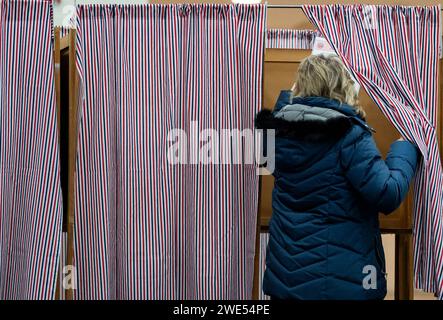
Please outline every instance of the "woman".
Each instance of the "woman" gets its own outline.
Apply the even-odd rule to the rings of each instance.
[[[410,143],[401,139],[393,143],[386,160],[382,159],[373,139],[371,129],[365,122],[365,113],[359,106],[352,79],[337,57],[310,56],[301,63],[293,92],[282,92],[274,111],[262,111],[257,115],[256,124],[259,129],[276,129],[275,154],[275,185],[273,193],[273,214],[270,224],[270,238],[267,250],[266,270],[263,282],[264,292],[276,299],[383,299],[386,294],[386,282],[385,263],[378,218],[378,212],[387,214],[395,210],[405,197],[417,166],[417,149]]]

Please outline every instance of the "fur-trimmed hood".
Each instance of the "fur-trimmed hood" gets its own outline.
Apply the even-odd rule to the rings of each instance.
[[[375,131],[358,115],[353,107],[325,97],[292,97],[292,92],[289,90],[282,90],[278,98],[273,112],[269,110],[263,110],[256,115],[256,128],[261,129],[275,129],[277,136],[293,137],[312,141],[338,139],[346,134],[352,126],[356,124],[369,131]]]
[[[323,107],[316,107],[299,104],[288,105],[274,113],[269,110],[263,110],[258,113],[256,117],[255,124],[258,129],[275,129],[277,136],[291,137],[295,138],[311,140],[336,139],[341,137],[351,128],[352,124],[350,117],[338,111]]]

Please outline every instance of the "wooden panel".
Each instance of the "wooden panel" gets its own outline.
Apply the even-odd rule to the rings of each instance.
[[[263,107],[269,109],[273,108],[280,91],[291,88],[294,81],[297,69],[301,60],[311,53],[307,50],[289,50],[267,49],[264,70],[264,103]],[[375,141],[383,156],[385,157],[392,142],[399,138],[400,136],[396,129],[390,124],[375,104],[363,90],[361,90],[360,97],[360,102],[367,113],[367,119],[369,124],[377,131],[374,135]],[[388,230],[407,229],[411,228],[411,221],[410,214],[412,210],[412,192],[405,202],[395,212],[388,216],[382,215],[380,217],[382,229]],[[272,210],[272,199],[273,177],[269,176],[262,176],[261,185],[262,190],[260,199],[259,212],[262,225],[266,226],[271,216]]]
[[[61,50],[65,49],[69,47],[69,39],[70,39],[69,35],[68,35],[64,36],[64,37],[60,39],[60,50]]]
[[[70,30],[69,37],[69,141],[68,174],[69,178],[68,187],[68,204],[67,231],[67,265],[73,265],[74,251],[74,221],[75,199],[75,182],[77,141],[77,106],[78,84],[78,75],[76,71],[75,58],[76,53],[75,50],[75,46],[76,30]],[[74,290],[66,290],[66,300],[73,300]]]
[[[403,234],[396,234],[395,237],[395,300],[413,300],[414,289],[413,284],[413,257],[412,234],[408,233]]]

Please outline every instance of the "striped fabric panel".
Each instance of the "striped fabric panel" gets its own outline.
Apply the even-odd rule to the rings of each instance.
[[[69,32],[70,32],[71,28],[66,27],[62,26],[58,28],[60,28],[60,38],[64,38],[64,37],[68,36]]]
[[[52,5],[50,1],[11,1],[5,0],[1,2],[0,25],[0,193],[0,300],[9,299],[50,299],[55,297],[56,272],[58,265],[60,239],[62,224],[62,203],[60,183],[58,138],[56,118],[52,32]]]
[[[312,49],[314,44],[317,33],[315,30],[303,30],[281,29],[267,29],[267,37],[266,48],[273,49]]]
[[[75,258],[78,275],[76,299],[251,299],[258,190],[258,180],[255,165],[212,165],[194,164],[172,165],[167,163],[168,131],[177,128],[185,130],[191,140],[191,133],[205,129],[252,129],[254,116],[261,106],[266,11],[264,5],[120,5],[115,6],[101,5],[78,6],[77,67],[81,78],[83,97],[80,107],[76,187]],[[199,121],[194,127],[192,121]]]
[[[259,260],[260,264],[259,273],[259,299],[262,300],[270,300],[270,297],[264,294],[262,287],[262,282],[264,275],[264,274],[266,267],[266,259],[267,247],[269,240],[269,234],[268,232],[264,232],[260,234],[260,247]]]
[[[334,5],[328,6],[313,6],[309,5],[304,7],[304,11],[313,23],[328,40],[364,88],[380,108],[385,115],[404,137],[413,142],[419,147],[423,156],[415,181],[414,216],[414,263],[416,287],[435,293],[443,300],[443,227],[442,222],[443,178],[435,127],[437,123],[439,50],[441,42],[440,31],[440,7],[365,6],[361,5],[347,6]]]

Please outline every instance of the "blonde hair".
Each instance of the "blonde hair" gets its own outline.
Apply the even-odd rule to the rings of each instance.
[[[365,118],[366,114],[363,109],[359,106],[358,96],[354,87],[354,81],[339,58],[333,56],[313,55],[304,59],[301,63],[299,67],[293,92],[293,96],[300,97],[320,96],[336,100],[340,102],[354,107],[357,113],[360,117]]]

